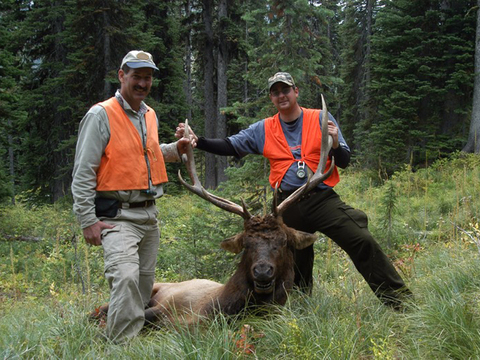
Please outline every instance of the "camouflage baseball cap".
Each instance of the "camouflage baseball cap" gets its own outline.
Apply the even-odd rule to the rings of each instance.
[[[277,72],[276,74],[268,79],[268,83],[269,89],[270,90],[273,85],[278,82],[281,82],[286,84],[290,86],[295,86],[294,80],[290,74],[286,72]]]
[[[147,52],[139,50],[133,50],[126,54],[122,61],[120,68],[122,68],[125,64],[129,67],[134,69],[146,67],[151,68],[158,70],[154,62],[151,54]]]

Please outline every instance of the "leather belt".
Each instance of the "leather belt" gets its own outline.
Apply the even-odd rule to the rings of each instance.
[[[146,201],[130,203],[119,203],[119,208],[122,209],[144,208],[146,208],[155,205],[155,200],[146,200]]]

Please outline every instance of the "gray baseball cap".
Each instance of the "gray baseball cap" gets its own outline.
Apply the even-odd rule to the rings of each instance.
[[[146,67],[158,70],[154,62],[151,54],[147,52],[139,50],[133,50],[126,54],[122,61],[120,68],[122,68],[125,64],[129,67],[134,69]]]
[[[278,82],[281,82],[286,84],[290,86],[295,86],[295,84],[293,78],[289,73],[285,72],[277,72],[276,74],[268,79],[268,83],[269,89],[270,90],[273,85]]]

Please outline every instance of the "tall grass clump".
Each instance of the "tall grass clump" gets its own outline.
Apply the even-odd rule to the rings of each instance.
[[[394,182],[390,181],[385,184],[385,192],[381,198],[380,206],[382,207],[381,212],[383,215],[381,219],[381,226],[384,231],[386,235],[386,242],[388,247],[391,248],[392,246],[393,227],[394,217],[397,211],[396,205],[397,201],[397,197]]]

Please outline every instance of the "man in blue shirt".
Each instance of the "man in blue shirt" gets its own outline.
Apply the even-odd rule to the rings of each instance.
[[[273,188],[279,183],[279,202],[284,200],[307,181],[306,168],[312,159],[309,155],[319,139],[314,138],[321,121],[322,112],[318,110],[302,108],[297,102],[299,90],[290,74],[283,72],[278,72],[268,80],[269,96],[278,111],[275,116],[259,121],[235,135],[222,139],[209,139],[193,136],[198,148],[218,155],[242,157],[248,154],[258,154],[269,158],[271,167],[270,182]],[[366,214],[345,204],[332,188],[339,180],[338,171],[286,210],[283,214],[283,221],[287,226],[303,231],[312,233],[319,231],[329,237],[347,253],[372,290],[383,303],[397,309],[401,307],[402,300],[411,294],[389,259],[369,232]],[[313,245],[301,250],[295,250],[295,285],[305,292],[312,292],[314,251]],[[344,169],[350,161],[350,150],[342,135],[339,127],[333,115],[329,114],[328,131],[333,140],[331,154],[335,159],[335,165]],[[184,132],[184,124],[180,123],[175,136],[182,137]]]

